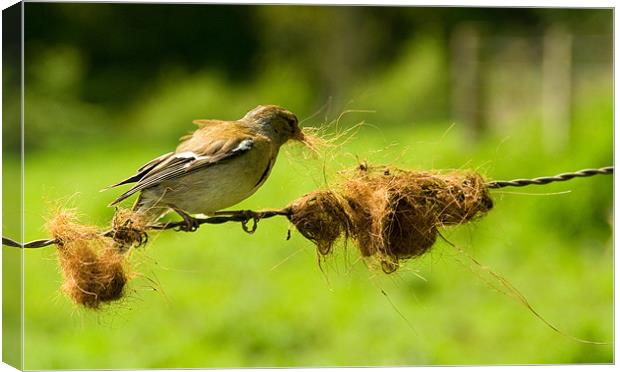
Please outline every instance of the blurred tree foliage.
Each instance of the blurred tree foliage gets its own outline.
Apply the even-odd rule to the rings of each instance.
[[[297,99],[290,102],[272,102],[296,104],[292,109],[302,116],[308,116],[330,99],[336,112],[355,99],[362,107],[381,111],[374,119],[384,125],[411,120],[429,123],[454,119],[450,101],[454,80],[449,74],[452,61],[450,41],[462,31],[462,25],[473,25],[484,42],[480,58],[488,58],[514,46],[514,39],[527,38],[530,49],[540,49],[542,34],[553,24],[581,36],[579,48],[574,49],[575,57],[611,60],[611,47],[596,48],[601,42],[589,43],[587,36],[602,37],[611,46],[612,11],[603,9],[550,9],[390,7],[279,6],[175,4],[111,4],[27,3],[26,8],[26,100],[31,108],[26,107],[28,134],[26,143],[30,150],[50,144],[59,145],[53,136],[91,136],[100,139],[123,127],[141,126],[127,121],[142,119],[134,112],[166,84],[177,81],[181,88],[187,79],[197,81],[208,75],[213,84],[211,93],[229,99],[229,107],[214,107],[215,102],[192,115],[233,117],[273,96],[242,97],[248,85],[269,86],[268,78]],[[295,88],[304,89],[303,93],[291,92],[287,79],[297,79]],[[489,69],[491,63],[482,62],[481,69]],[[186,115],[178,110],[179,120]],[[19,143],[14,135],[12,144]],[[92,126],[82,125],[87,120]]]
[[[611,12],[604,10],[507,9],[384,7],[255,6],[230,5],[110,4],[65,4],[33,3],[26,6],[27,27],[26,32],[28,66],[38,63],[41,50],[60,45],[68,45],[79,50],[87,65],[86,78],[80,88],[80,96],[88,101],[112,102],[121,105],[136,96],[140,90],[148,89],[148,81],[165,66],[181,66],[189,71],[211,68],[224,71],[229,79],[237,81],[252,78],[260,64],[269,63],[272,59],[296,64],[308,70],[318,86],[330,94],[332,89],[361,71],[370,71],[393,60],[405,41],[415,34],[424,34],[430,30],[445,36],[454,26],[466,21],[484,24],[485,31],[490,33],[513,32],[538,35],[548,23],[562,23],[571,28],[580,28],[592,33],[611,33]]]

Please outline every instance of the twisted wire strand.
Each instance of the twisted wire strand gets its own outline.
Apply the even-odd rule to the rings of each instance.
[[[278,216],[285,216],[289,217],[291,212],[286,208],[282,210],[264,211],[257,212],[247,211],[225,211],[219,212],[216,216],[202,219],[197,219],[199,225],[204,224],[219,224],[227,222],[241,222],[244,230],[249,233],[253,233],[256,229],[258,220]],[[542,185],[554,182],[560,182],[579,177],[588,177],[596,175],[613,174],[613,166],[595,169],[591,168],[585,169],[570,173],[563,173],[555,176],[532,178],[534,179],[516,179],[507,181],[503,180],[491,181],[486,184],[486,188],[495,189],[507,187],[521,187],[531,185]],[[23,244],[6,237],[2,237],[2,245],[20,248],[40,248],[58,243],[55,239],[43,239],[31,241]],[[162,224],[149,225],[149,229],[156,230],[161,230],[170,229],[181,226],[184,222],[179,221]],[[254,222],[252,228],[248,228],[246,225],[251,219]],[[111,231],[106,231],[102,234],[108,237]]]
[[[196,219],[197,225],[208,224],[220,224],[228,222],[240,222],[244,231],[250,234],[254,233],[257,228],[258,220],[270,218],[277,216],[283,216],[288,217],[292,214],[288,207],[280,210],[250,211],[245,210],[237,211],[224,211],[216,212],[214,217],[200,218]],[[40,248],[59,243],[56,239],[44,239],[34,240],[23,244],[6,237],[2,237],[2,245],[19,248]],[[183,221],[177,221],[158,224],[147,225],[147,229],[152,230],[168,230],[183,226],[186,223]],[[101,233],[102,236],[111,237],[115,231],[108,230]],[[246,226],[251,220],[253,223],[251,227]]]
[[[55,239],[43,239],[31,241],[26,243],[22,244],[10,238],[2,237],[2,245],[7,246],[22,248],[39,248],[54,244],[58,243]]]
[[[534,179],[516,179],[508,181],[502,180],[487,182],[487,188],[494,189],[512,186],[513,187],[521,187],[531,185],[542,185],[557,182],[566,181],[578,177],[588,177],[596,175],[609,174],[613,174],[613,166],[606,167],[595,169],[591,168],[585,169],[570,173],[563,173],[555,176],[532,178]]]

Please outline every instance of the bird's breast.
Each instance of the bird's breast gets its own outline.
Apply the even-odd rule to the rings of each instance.
[[[190,213],[200,213],[207,214],[230,207],[242,201],[250,196],[265,182],[272,170],[277,154],[277,150],[273,152],[268,143],[257,143],[250,151],[239,156],[188,174],[173,185],[161,184],[165,189],[165,200]]]

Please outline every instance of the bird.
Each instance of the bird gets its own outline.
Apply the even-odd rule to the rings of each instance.
[[[201,214],[209,216],[216,212],[235,205],[252,195],[262,186],[271,173],[281,146],[289,141],[304,142],[304,135],[299,126],[297,117],[290,111],[276,105],[260,105],[245,114],[241,119],[232,121],[214,120],[193,120],[200,127],[192,133],[181,138],[176,150],[162,155],[146,163],[132,176],[105,188],[105,190],[127,184],[134,183],[133,187],[118,196],[109,206],[114,206],[136,193],[140,193],[132,209],[150,223],[158,220],[166,214],[173,211],[180,215],[185,222],[184,231],[194,231],[197,227],[197,221],[190,215]]]

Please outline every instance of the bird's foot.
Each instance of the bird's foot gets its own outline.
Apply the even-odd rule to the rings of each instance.
[[[241,222],[242,227],[244,231],[250,234],[254,233],[256,231],[258,222],[263,216],[261,212],[257,212],[250,210],[237,210],[233,211],[224,211],[216,212],[215,215],[225,215],[234,217],[234,220]],[[252,223],[251,227],[247,226],[251,219]]]
[[[241,222],[243,230],[248,233],[252,234],[256,231],[258,223],[262,215],[258,212],[253,211],[249,210],[242,210],[239,215],[243,217],[243,218],[242,222]],[[252,226],[250,229],[247,224],[251,219],[252,221]]]
[[[193,217],[184,211],[176,207],[177,206],[170,205],[170,208],[176,212],[183,220],[184,224],[179,226],[179,231],[191,232],[195,231],[199,228],[200,224],[199,220]]]

